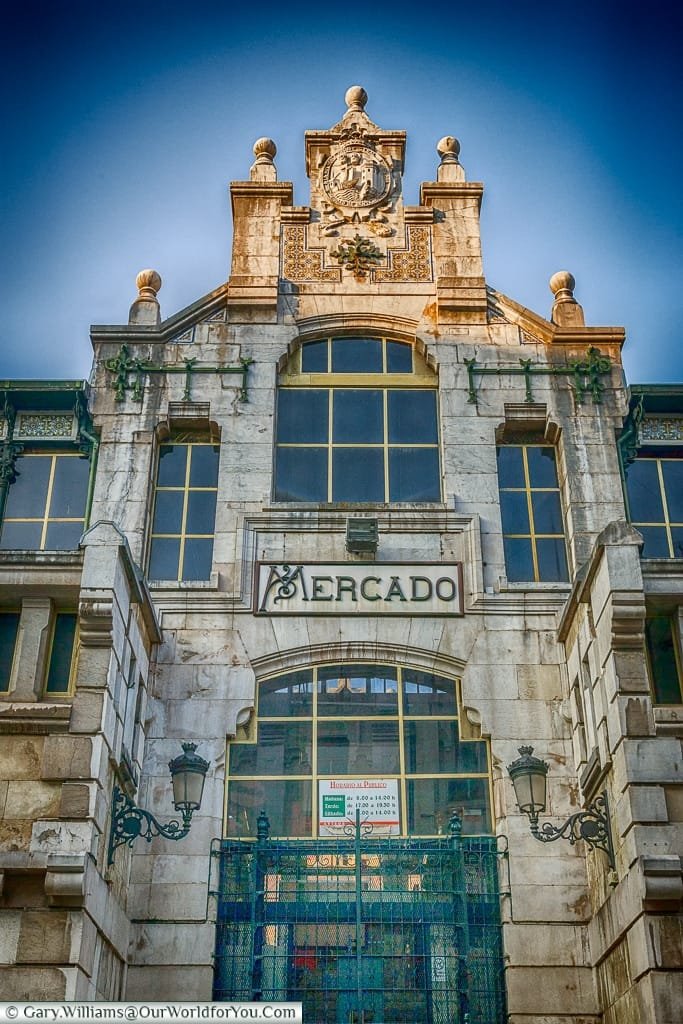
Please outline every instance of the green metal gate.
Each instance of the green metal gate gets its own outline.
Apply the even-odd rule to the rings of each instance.
[[[431,840],[371,837],[358,821],[344,838],[309,840],[269,840],[267,818],[261,816],[257,841],[223,840],[212,854],[217,862],[217,925],[214,1000],[301,1000],[305,1024],[500,1024],[505,1017],[496,841],[493,837],[461,837],[457,818],[448,837]]]

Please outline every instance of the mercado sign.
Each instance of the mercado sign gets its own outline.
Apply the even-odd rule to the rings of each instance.
[[[257,563],[255,607],[257,614],[330,615],[360,614],[365,615],[463,615],[461,563],[311,563],[305,564]]]
[[[400,834],[398,779],[364,779],[319,780],[319,835],[324,836],[350,830],[348,826],[355,825],[356,811],[360,812],[361,825],[371,825],[374,834]]]

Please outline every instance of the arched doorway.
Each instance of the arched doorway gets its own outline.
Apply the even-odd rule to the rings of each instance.
[[[402,665],[324,664],[260,681],[253,728],[230,744],[228,757],[226,835],[215,855],[214,890],[219,898],[214,999],[301,999],[307,1024],[392,1024],[409,1020],[439,1024],[456,1021],[496,1024],[504,1018],[496,844],[491,832],[489,751],[486,741],[460,738],[456,681]]]

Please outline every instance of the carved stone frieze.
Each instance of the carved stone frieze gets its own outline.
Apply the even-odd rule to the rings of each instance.
[[[406,246],[402,248],[389,248],[387,252],[387,267],[374,270],[372,276],[375,283],[392,282],[429,282],[433,279],[430,228],[426,226],[408,225],[406,229]]]
[[[340,283],[341,279],[341,270],[337,268],[325,268],[325,250],[318,248],[308,249],[306,227],[301,225],[288,225],[283,227],[282,258],[282,276],[291,281],[300,281]]]

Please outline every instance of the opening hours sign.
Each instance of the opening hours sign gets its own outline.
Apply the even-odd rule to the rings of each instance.
[[[357,808],[360,812],[361,824],[372,825],[374,834],[395,835],[400,833],[400,825],[398,783],[397,779],[372,779],[319,780],[319,832],[320,836],[336,834],[350,824],[355,824]]]

